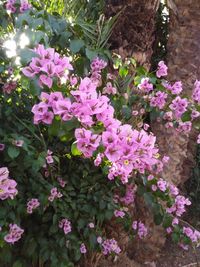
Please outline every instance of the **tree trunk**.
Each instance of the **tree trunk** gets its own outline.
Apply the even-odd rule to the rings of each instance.
[[[152,48],[155,37],[154,35],[155,27],[155,19],[156,11],[159,5],[159,0],[108,0],[106,11],[108,17],[112,16],[122,10],[120,17],[111,37],[110,44],[111,42],[111,49],[115,52],[121,55],[122,58],[130,57],[134,57],[139,63],[149,69],[151,64],[150,65],[151,57],[153,52]]]
[[[200,6],[200,1],[196,0],[173,0],[176,6],[177,14],[170,10],[170,28],[168,46],[168,57],[169,77],[171,81],[180,80],[183,82],[184,88],[184,93],[191,96],[194,81],[200,78],[200,37],[199,33],[200,25],[200,18],[199,14]],[[164,178],[169,181],[173,181],[176,185],[183,184],[189,177],[190,179],[191,168],[194,164],[194,157],[195,153],[197,132],[194,131],[188,136],[178,134],[173,130],[167,130],[161,125],[155,125],[155,131],[159,145],[161,146],[162,152],[170,156],[170,161],[164,172]]]

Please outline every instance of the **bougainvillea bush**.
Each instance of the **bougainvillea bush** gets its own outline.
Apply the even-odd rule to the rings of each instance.
[[[31,4],[26,1],[10,0],[0,5],[2,25],[0,30],[2,46],[0,60],[1,83],[0,106],[0,155],[1,159],[0,178],[0,245],[1,249],[0,262],[5,266],[74,266],[85,257],[90,257],[94,252],[104,256],[121,254],[122,249],[112,235],[109,225],[111,220],[123,225],[129,236],[142,239],[148,237],[148,230],[141,218],[132,215],[135,197],[139,195],[145,199],[154,216],[156,224],[162,224],[168,234],[172,234],[172,239],[186,250],[191,242],[195,245],[199,243],[200,233],[186,223],[180,218],[191,203],[187,196],[181,195],[177,187],[162,179],[162,169],[169,159],[167,155],[161,156],[157,144],[146,117],[147,112],[160,123],[164,122],[167,128],[172,127],[183,134],[188,134],[193,127],[199,129],[200,103],[200,82],[196,80],[191,98],[184,95],[181,80],[172,84],[165,79],[167,75],[167,67],[161,60],[155,73],[149,73],[132,59],[128,59],[124,62],[118,57],[111,58],[110,53],[105,46],[113,24],[112,20],[107,21],[110,28],[101,26],[101,36],[96,40],[87,35],[92,32],[93,38],[99,30],[95,23],[69,19],[58,14],[50,14],[36,3]]]

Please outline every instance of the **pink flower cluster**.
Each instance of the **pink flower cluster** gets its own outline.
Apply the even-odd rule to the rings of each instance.
[[[62,219],[59,223],[59,228],[63,229],[63,230],[65,234],[66,235],[71,232],[72,228],[71,227],[71,222],[67,219]]]
[[[34,199],[29,200],[27,204],[27,213],[32,214],[33,210],[39,207],[40,205],[40,203],[38,199],[36,198],[32,198]]]
[[[51,124],[53,120],[55,115],[56,115],[60,116],[63,121],[71,120],[72,116],[70,113],[71,106],[71,102],[69,98],[64,98],[61,92],[56,92],[48,94],[49,93],[42,92],[40,98],[41,98],[41,102],[39,104],[35,104],[32,109],[32,111],[34,114],[34,124],[38,124],[42,122],[46,124]]]
[[[195,102],[196,101],[200,106],[200,81],[196,80],[196,83],[195,81],[192,97]]]
[[[181,98],[180,96],[177,96],[172,102],[170,106],[169,106],[172,111],[173,111],[176,118],[181,118],[182,114],[187,110],[188,102],[189,101],[185,98]]]
[[[137,188],[135,185],[131,184],[126,186],[126,191],[125,196],[121,197],[120,200],[120,201],[126,205],[129,205],[134,203],[135,197],[135,192]]]
[[[102,245],[102,251],[104,255],[107,255],[112,253],[119,254],[121,251],[120,247],[118,246],[117,241],[113,238],[111,239],[107,239],[104,241],[103,241],[101,245]]]
[[[37,124],[43,122],[50,125],[55,115],[59,115],[63,121],[70,120],[73,116],[77,118],[84,127],[90,127],[97,123],[103,123],[105,130],[102,134],[94,134],[92,130],[82,128],[76,129],[75,134],[78,149],[82,152],[85,157],[89,158],[93,156],[93,152],[95,152],[101,144],[104,146],[105,150],[101,155],[101,159],[95,160],[95,164],[100,164],[102,158],[105,157],[110,161],[110,165],[108,177],[111,180],[118,176],[120,177],[122,182],[126,184],[133,170],[137,170],[142,173],[147,169],[151,169],[158,161],[156,157],[158,150],[155,146],[156,139],[151,133],[150,135],[143,130],[139,131],[132,129],[131,125],[121,125],[121,122],[114,118],[114,109],[111,105],[108,96],[103,96],[97,92],[97,83],[93,82],[90,78],[87,77],[81,80],[78,90],[70,91],[75,100],[72,104],[70,98],[64,98],[60,92],[56,92],[49,94],[43,92],[41,95],[42,102],[33,106],[32,111],[34,114],[34,123]],[[99,72],[106,65],[96,60],[92,70]]]
[[[150,79],[148,78],[142,78],[141,82],[138,86],[138,88],[142,90],[143,92],[148,93],[152,91],[153,89],[153,85],[154,84],[150,83]]]
[[[200,239],[200,232],[196,230],[193,230],[189,227],[183,227],[183,234],[184,234],[188,237],[190,238],[191,242],[195,243],[199,241]]]
[[[21,239],[21,237],[24,232],[25,231],[18,226],[19,225],[14,224],[10,224],[9,227],[10,227],[9,232],[4,238],[4,240],[8,243],[14,244],[16,242]]]
[[[6,4],[6,7],[7,11],[12,12],[10,13],[15,13],[17,10],[16,5],[15,7],[16,1],[17,0],[8,0]],[[33,6],[26,0],[20,0],[20,13],[22,13],[31,8]]]
[[[109,101],[110,101],[108,97],[97,93],[97,84],[90,79],[91,78],[85,77],[87,78],[82,79],[79,86],[78,90],[71,91],[71,93],[74,97],[76,101],[72,104],[72,109],[74,116],[78,118],[79,120],[83,125],[91,127],[93,125],[94,125],[95,120],[98,120],[103,122],[103,123],[111,118],[114,112],[114,109],[109,105]]]
[[[13,90],[14,92],[15,88],[16,90],[17,84],[15,81],[11,81],[9,82],[4,84],[2,90],[3,88],[3,92],[7,94],[11,94]]]
[[[147,229],[144,224],[140,221],[133,221],[132,226],[133,230],[137,231],[137,233],[140,239],[144,238],[146,237],[148,232]]]
[[[184,132],[186,134],[190,132],[192,128],[192,122],[188,121],[184,122],[179,121],[181,122],[178,122],[178,126],[177,131],[180,132]]]
[[[159,78],[163,76],[167,76],[167,72],[168,68],[165,64],[164,61],[161,61],[158,63],[158,67],[156,72],[156,76]]]
[[[90,66],[91,68],[91,78],[94,83],[96,83],[96,85],[100,85],[101,83],[101,72],[107,65],[107,63],[103,60],[97,57],[92,61],[92,62]]]
[[[84,128],[79,128],[75,130],[75,136],[77,140],[77,147],[83,154],[86,158],[88,158],[92,157],[94,150],[95,152],[100,143],[101,137],[98,135],[91,133],[93,132],[89,130],[85,130]]]
[[[191,203],[189,199],[184,197],[185,196],[178,195],[175,197],[175,201],[174,203],[171,207],[166,209],[167,212],[171,214],[174,214],[179,217],[183,215],[182,214],[186,211],[185,207],[191,205]]]
[[[39,76],[39,84],[41,87],[46,86],[49,88],[51,88],[53,84],[53,78],[55,77],[59,79],[63,78],[68,79],[68,71],[73,69],[72,65],[71,65],[68,57],[62,57],[59,53],[55,52],[55,48],[49,48],[45,49],[43,45],[38,45],[38,46],[34,51],[37,53],[38,57],[34,57],[28,67],[25,67],[22,71],[24,75],[30,78],[32,78],[37,75]]]
[[[166,103],[166,100],[168,96],[167,93],[166,93],[159,91],[155,93],[155,95],[151,97],[150,101],[150,105],[153,107],[158,107],[159,109],[163,109]]]
[[[9,179],[9,172],[7,168],[6,167],[2,167],[1,169],[0,167],[0,198],[1,200],[5,200],[5,199],[9,198],[13,199],[16,195],[18,192],[16,188],[17,184],[15,180]]]
[[[182,82],[180,81],[175,82],[173,85],[172,85],[170,89],[171,93],[175,95],[179,95],[182,91],[183,90],[182,86]]]
[[[107,86],[103,88],[103,94],[106,94],[111,95],[109,94],[115,95],[117,93],[117,89],[114,87],[113,86],[111,82],[109,82],[105,85]]]
[[[48,198],[49,201],[52,202],[55,200],[53,199],[61,198],[63,196],[62,193],[58,192],[57,188],[55,187],[51,189],[51,193],[49,197]]]

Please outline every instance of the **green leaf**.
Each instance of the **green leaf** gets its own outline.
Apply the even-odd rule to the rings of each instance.
[[[192,120],[191,119],[191,111],[188,111],[186,112],[182,115],[181,120],[184,122]]]
[[[16,159],[14,158],[18,157],[19,153],[20,155],[20,150],[18,148],[11,146],[8,148],[8,154],[11,159]]]
[[[75,141],[71,146],[71,152],[73,156],[78,156],[82,155],[82,152],[78,150],[77,145],[77,141]]]
[[[122,109],[122,113],[126,120],[129,120],[132,116],[132,112],[130,108],[131,107],[129,107],[125,105],[123,105]]]
[[[163,215],[159,213],[157,214],[155,214],[154,217],[154,221],[156,225],[160,225],[163,221]]]
[[[26,49],[22,49],[19,53],[20,60],[22,64],[23,65],[27,65],[32,59],[32,58],[37,56],[37,54],[33,51],[31,49],[25,48]]]
[[[172,240],[176,243],[178,243],[180,238],[180,237],[178,233],[173,233],[172,236]]]
[[[126,77],[128,73],[128,69],[124,67],[120,67],[119,72],[119,74],[122,78]]]
[[[97,243],[96,239],[96,235],[93,233],[92,232],[89,236],[89,240],[90,246],[93,250],[94,248],[96,243]]]
[[[86,55],[91,62],[98,54],[96,51],[86,48],[85,52],[86,50]]]
[[[80,50],[84,45],[84,41],[83,40],[75,39],[73,40],[71,40],[70,43],[70,50],[74,53],[76,53],[80,51]]]

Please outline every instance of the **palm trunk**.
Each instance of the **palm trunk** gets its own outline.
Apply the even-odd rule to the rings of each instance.
[[[200,77],[200,59],[199,55],[200,51],[200,36],[199,38],[200,20],[199,14],[200,6],[200,1],[194,0],[173,0],[176,6],[177,14],[171,11],[170,16],[170,28],[168,46],[168,55],[169,77],[171,81],[180,80],[183,82],[184,88],[184,93],[191,97],[192,88],[194,81]],[[189,177],[190,179],[191,168],[194,164],[194,158],[196,145],[195,142],[197,134],[194,130],[189,137],[187,136],[177,134],[172,130],[167,130],[161,125],[156,125],[155,130],[158,141],[163,153],[167,154],[170,158],[170,161],[164,172],[164,177],[169,181],[173,181],[176,185],[183,184]]]
[[[151,57],[153,52],[152,48],[155,37],[154,35],[155,25],[155,17],[157,8],[159,4],[159,0],[107,0],[108,3],[106,12],[108,17],[112,16],[122,10],[119,20],[115,28],[111,38],[111,49],[115,52],[121,55],[122,58],[130,57],[134,57],[141,65],[143,65],[149,69],[150,65]]]

